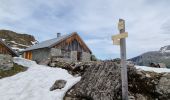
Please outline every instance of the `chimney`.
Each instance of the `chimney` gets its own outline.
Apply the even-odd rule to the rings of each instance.
[[[61,33],[57,33],[57,37],[58,39],[61,35]]]

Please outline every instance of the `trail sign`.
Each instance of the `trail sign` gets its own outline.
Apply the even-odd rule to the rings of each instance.
[[[124,38],[128,37],[128,33],[126,32],[112,36],[112,40]]]
[[[122,100],[128,100],[128,87],[127,72],[126,57],[126,42],[125,38],[128,37],[128,33],[126,32],[125,31],[125,21],[123,19],[119,19],[118,28],[120,32],[120,34],[112,36],[113,44],[118,45],[120,45],[121,59],[121,72],[122,88]]]
[[[128,33],[126,32],[112,36],[113,44],[116,45],[120,45],[120,39],[128,37]]]
[[[113,45],[120,45],[120,39],[116,39],[118,40],[113,40]]]

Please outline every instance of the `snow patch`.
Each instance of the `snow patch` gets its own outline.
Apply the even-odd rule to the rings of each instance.
[[[5,41],[7,39],[2,39],[2,41]]]
[[[34,45],[38,43],[38,41],[32,41],[30,42]]]
[[[14,41],[10,41],[11,43],[22,46],[27,47],[31,47],[29,46],[17,43]]]
[[[10,77],[4,78],[0,80],[0,96],[1,100],[62,100],[64,95],[68,89],[69,89],[75,84],[79,81],[80,81],[81,77],[74,77],[67,72],[66,70],[59,68],[52,68],[47,66],[41,65],[36,64],[36,62],[28,60],[21,58],[15,57],[14,60],[14,62],[24,66],[29,67],[27,71],[23,72],[20,73]],[[59,79],[65,80],[67,81],[66,85],[63,89],[59,89],[52,91],[49,90],[56,80],[60,80]]]
[[[161,73],[166,72],[170,72],[170,69],[166,68],[156,68],[144,66],[136,66],[138,65],[134,66],[137,68],[135,69],[141,70],[153,72]]]

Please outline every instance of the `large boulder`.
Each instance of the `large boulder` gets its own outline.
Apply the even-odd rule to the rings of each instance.
[[[82,78],[80,82],[79,82],[69,90],[66,94],[65,99],[69,97],[70,98],[76,98],[82,100],[80,99],[91,100],[107,100],[120,99],[121,97],[121,93],[120,86],[121,88],[120,79],[120,66],[116,65],[116,63],[108,62],[103,62],[92,66],[86,69],[85,73],[82,76]]]

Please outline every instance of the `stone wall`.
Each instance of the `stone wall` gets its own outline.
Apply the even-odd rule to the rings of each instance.
[[[44,49],[39,49],[32,51],[32,56],[33,54],[32,59],[32,60],[36,61],[38,63],[49,58],[50,56],[50,49],[48,48],[42,48]]]
[[[51,53],[51,58],[52,62],[58,61],[65,62],[72,62],[71,57],[71,56],[70,52],[64,51],[60,50],[62,49],[53,48],[52,47],[51,51],[50,55]]]
[[[59,56],[63,55],[61,53],[61,49],[53,48],[51,48],[51,56],[56,56],[54,57]]]
[[[71,51],[71,61],[76,62],[77,60],[77,51]]]
[[[91,54],[86,52],[82,52],[82,61],[85,62],[91,61]]]
[[[68,52],[61,51],[61,49],[52,48],[50,53],[53,60],[54,57],[56,59],[54,60],[69,62],[77,62],[77,51],[72,51],[68,53]],[[91,61],[91,54],[86,52],[82,52],[81,59],[82,57],[81,61],[86,62]]]
[[[6,55],[4,54],[0,54],[0,69],[7,70],[11,68],[12,66],[13,68],[13,63],[12,56],[7,54]]]

